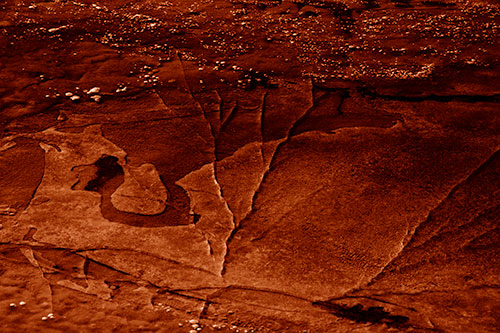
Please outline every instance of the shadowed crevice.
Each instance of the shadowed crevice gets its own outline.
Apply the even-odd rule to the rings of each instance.
[[[394,315],[387,311],[382,307],[375,306],[364,308],[362,304],[357,304],[353,306],[349,306],[344,304],[338,304],[327,301],[319,301],[312,304],[328,311],[332,314],[338,317],[351,320],[360,323],[383,324],[387,325],[388,327],[401,329],[411,327],[408,323],[409,317],[398,315]]]
[[[94,177],[85,184],[76,184],[72,187],[74,190],[76,185],[80,185],[75,189],[82,189],[89,191],[97,192],[101,194],[101,210],[103,217],[113,222],[121,223],[138,227],[158,227],[190,224],[190,218],[181,218],[187,214],[172,206],[167,205],[166,209],[161,214],[155,215],[146,215],[123,212],[115,208],[111,201],[111,196],[124,181],[124,172],[122,166],[118,164],[118,158],[114,156],[103,156],[95,162],[92,167],[96,168]],[[172,191],[183,190],[178,187]]]
[[[459,102],[472,103],[487,102],[496,103],[500,102],[500,94],[484,95],[479,95],[475,94],[471,95],[462,94],[454,95],[439,95],[433,94],[420,96],[398,95],[391,95],[381,94],[369,88],[365,87],[359,87],[358,92],[363,96],[367,96],[373,98],[393,101],[410,102],[419,102],[430,101],[441,102],[446,103],[454,101]]]

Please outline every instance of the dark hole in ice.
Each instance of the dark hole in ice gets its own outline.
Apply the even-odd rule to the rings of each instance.
[[[194,213],[192,214],[193,218],[193,224],[195,224],[200,220],[201,216],[201,215]]]
[[[449,3],[442,1],[422,1],[422,3],[424,6],[435,7],[452,7],[456,5],[453,3]]]
[[[360,323],[381,323],[385,324],[389,327],[401,327],[406,326],[409,319],[408,317],[400,315],[392,315],[382,307],[371,307],[365,308],[359,303],[353,306],[350,306],[342,304],[338,304],[327,301],[319,301],[312,304],[321,307],[327,310],[331,313],[339,317],[348,319]]]
[[[108,181],[118,176],[123,176],[123,169],[118,163],[118,158],[114,156],[103,156],[94,163],[94,164],[98,169],[96,174],[96,178],[92,180],[85,186],[85,190],[90,191],[99,191],[104,185]]]
[[[143,215],[135,213],[119,211],[114,206],[111,201],[111,196],[124,181],[124,171],[121,165],[118,164],[119,159],[114,156],[104,155],[96,161],[93,165],[96,169],[95,174],[91,176],[91,180],[85,186],[83,190],[97,192],[101,194],[101,210],[103,217],[111,221],[138,227],[162,227],[168,225],[183,225],[191,223],[186,210],[186,212],[175,206],[166,207],[165,211],[160,214],[154,215]],[[195,217],[195,223],[197,222]]]

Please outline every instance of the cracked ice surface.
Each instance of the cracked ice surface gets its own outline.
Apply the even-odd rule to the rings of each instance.
[[[133,6],[111,1],[103,5],[69,2],[40,2],[24,5],[6,1],[0,22],[0,52],[0,312],[2,331],[55,330],[186,332],[199,327],[204,331],[329,332],[415,330],[490,332],[499,327],[495,309],[499,307],[499,226],[500,134],[498,48],[498,6],[486,1],[476,3],[423,1],[327,2],[216,0],[212,2],[135,2]]]
[[[74,167],[85,164],[90,165],[102,156],[114,156],[127,171],[126,153],[121,149],[102,136],[98,126],[87,127],[82,133],[64,133],[49,129],[31,136],[42,140],[41,146],[45,151],[45,173],[34,195],[30,205],[18,220],[18,226],[13,230],[19,240],[28,228],[36,228],[35,238],[37,242],[75,249],[82,248],[122,248],[123,240],[127,239],[127,248],[139,251],[145,251],[163,258],[174,259],[200,268],[213,269],[214,262],[210,257],[207,243],[201,233],[192,225],[151,229],[147,228],[135,228],[105,219],[101,212],[101,195],[92,191],[71,189],[78,180],[75,174],[71,172]],[[151,196],[152,186],[145,187],[133,186],[131,190],[126,180],[114,195],[123,195],[131,191],[141,197]],[[164,188],[160,187],[160,199],[165,200],[166,193]],[[186,244],[183,240],[187,238],[193,239],[193,243]],[[128,202],[128,209],[132,211],[134,202]],[[150,172],[157,173],[151,166],[145,165]],[[128,171],[134,174],[144,166]],[[120,205],[124,203],[116,199]],[[62,210],[55,207],[65,207]]]

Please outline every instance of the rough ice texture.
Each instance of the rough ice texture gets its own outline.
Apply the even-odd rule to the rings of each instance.
[[[271,332],[433,331],[444,332],[492,332],[498,330],[500,259],[498,218],[500,199],[500,83],[497,4],[492,1],[224,1],[200,2],[155,0],[126,6],[116,0],[100,4],[61,1],[28,3],[4,2],[0,24],[0,81],[0,331],[187,331],[193,328],[189,320],[205,329]],[[83,91],[99,86],[99,104]]]

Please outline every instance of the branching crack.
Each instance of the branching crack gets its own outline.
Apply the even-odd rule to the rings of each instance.
[[[53,311],[53,294],[52,287],[50,282],[46,277],[44,272],[40,264],[36,258],[32,248],[30,247],[23,247],[20,249],[22,253],[27,259],[40,273],[41,278],[44,280],[45,284],[48,289],[49,295],[49,305],[50,307],[49,312],[52,313]]]
[[[416,227],[414,232],[407,236],[406,242],[401,248],[398,252],[387,264],[383,266],[377,274],[370,279],[371,280],[364,285],[369,286],[373,284],[379,277],[386,273],[386,272],[401,255],[408,245],[412,243],[414,235],[418,232],[419,229],[424,227],[429,220],[432,215],[445,201],[450,199],[457,190],[462,186],[469,181],[480,172],[495,158],[497,154],[500,154],[500,148],[497,148],[491,155],[482,162],[466,176],[462,179],[447,193],[443,199],[439,201],[435,207],[430,211],[420,224]],[[355,292],[362,289],[364,287],[359,287],[349,292]],[[441,230],[443,226],[439,226],[435,232],[436,234]]]
[[[242,221],[239,221],[239,226],[241,226],[242,222],[251,214],[254,208],[254,203],[259,191],[267,176],[270,171],[275,158],[278,152],[289,140],[294,127],[303,117],[305,117],[311,108],[309,108],[296,120],[295,124],[291,126],[288,130],[286,137],[276,146],[270,159],[269,165],[264,172],[255,192],[254,193],[251,202],[251,211],[244,217]],[[236,224],[235,227],[231,233],[226,243],[227,250],[226,255],[224,259],[223,267],[221,273],[223,277],[226,271],[226,266],[229,253],[229,247],[235,235],[240,228],[236,228]],[[263,98],[262,112],[261,119],[261,134],[263,135],[262,129],[263,119],[265,98]],[[261,145],[261,151],[263,162],[264,162],[263,142]],[[313,100],[313,90],[311,87],[311,100]]]

